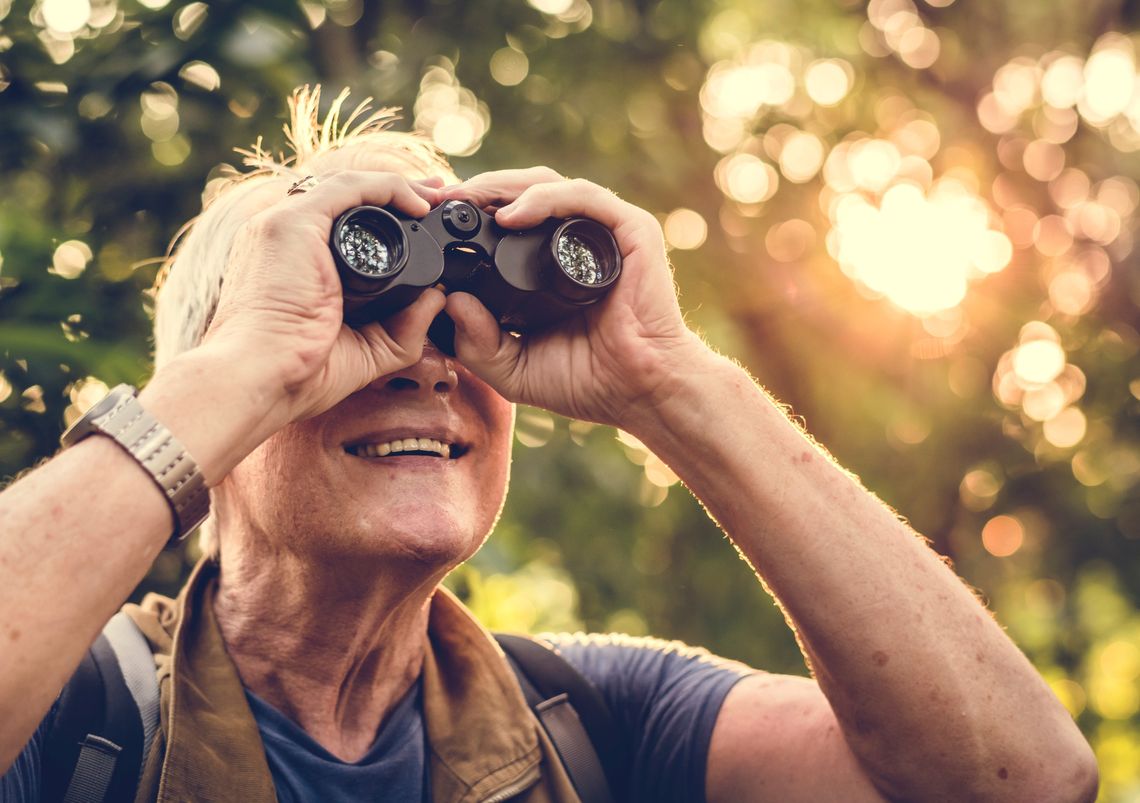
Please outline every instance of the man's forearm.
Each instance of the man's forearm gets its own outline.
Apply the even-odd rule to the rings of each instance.
[[[1088,770],[1087,744],[1034,669],[960,580],[914,532],[807,438],[742,370],[712,354],[679,382],[667,400],[635,423],[632,431],[677,472],[771,588],[791,621],[850,744],[869,774],[888,794],[910,798],[921,793],[923,800],[978,795],[1009,799],[1046,799],[1034,795],[1070,771]]]
[[[0,768],[9,767],[104,624],[144,576],[172,531],[172,515],[161,490],[132,457],[106,436],[90,436],[20,479],[0,495]],[[173,363],[140,396],[145,408],[175,433],[199,463],[210,483],[216,483],[258,436],[256,423],[261,417],[249,396],[229,398],[236,383],[209,360],[197,355]]]

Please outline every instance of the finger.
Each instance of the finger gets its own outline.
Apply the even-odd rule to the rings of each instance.
[[[439,204],[442,200],[440,189],[438,187],[412,182],[411,185],[413,191],[429,204],[429,207],[433,207]]]
[[[355,330],[343,329],[340,336],[348,346],[347,351],[356,355],[362,368],[355,376],[353,390],[357,390],[378,378],[413,364],[421,358],[429,324],[443,307],[443,295],[438,291],[426,291],[410,305],[382,322],[372,322]]]
[[[379,324],[391,339],[402,349],[421,346],[426,338],[428,329],[432,321],[444,308],[446,299],[443,293],[436,288],[428,288],[422,292],[414,302],[385,319]]]
[[[431,205],[405,178],[396,174],[373,171],[341,171],[323,178],[309,191],[288,196],[286,201],[299,211],[311,211],[332,219],[346,210],[359,205],[393,206],[413,216],[421,217],[430,211]],[[421,192],[430,192],[432,188],[423,187]]]
[[[447,296],[446,311],[454,322],[456,331],[455,344],[456,355],[464,365],[503,396],[513,400],[517,394],[513,393],[522,355],[522,344],[520,339],[502,331],[496,319],[476,297],[467,293],[457,292]]]
[[[412,182],[413,184],[417,184],[437,189],[439,189],[445,186],[445,182],[442,176],[431,176],[424,179],[420,179]]]
[[[537,225],[547,218],[562,218],[583,217],[592,218],[615,233],[621,227],[632,225],[642,226],[657,225],[657,221],[650,213],[622,200],[607,189],[583,178],[529,186],[515,201],[506,205],[495,214],[495,220],[501,225],[510,228],[526,228]]]
[[[448,186],[443,191],[445,198],[462,198],[482,207],[507,204],[514,200],[528,187],[537,183],[564,181],[563,177],[551,168],[543,166],[520,169],[512,169],[482,173],[459,184]]]

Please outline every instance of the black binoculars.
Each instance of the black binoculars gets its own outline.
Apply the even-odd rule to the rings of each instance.
[[[412,218],[395,209],[366,206],[355,207],[338,216],[332,228],[330,246],[342,283],[346,323],[355,326],[384,318],[413,302],[427,288],[440,285],[444,292],[463,291],[473,294],[495,315],[504,331],[527,332],[553,324],[601,298],[619,278],[622,258],[610,230],[588,218],[550,219],[529,230],[508,230],[498,225],[492,216],[464,200],[450,200],[432,209],[423,219]],[[445,314],[439,315],[429,331],[429,338],[444,352],[454,355],[454,325]]]

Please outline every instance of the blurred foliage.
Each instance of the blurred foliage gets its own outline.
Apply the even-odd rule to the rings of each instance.
[[[243,0],[205,3],[176,0],[0,0],[0,452],[0,474],[11,475],[53,452],[60,428],[116,382],[143,382],[149,370],[148,321],[142,300],[169,238],[199,209],[203,184],[260,132],[280,146],[285,96],[297,84],[319,81],[407,109],[408,123],[430,133],[463,173],[536,162],[598,180],[662,217],[689,319],[716,346],[740,359],[832,452],[957,563],[1064,701],[1098,751],[1105,801],[1140,800],[1140,430],[1140,275],[1133,253],[1140,116],[1134,33],[1140,5],[1130,0],[969,4],[944,0],[704,0],[538,0],[504,3]],[[629,437],[524,409],[520,415],[513,493],[495,538],[450,582],[492,627],[617,629],[680,638],[775,671],[805,671],[779,612],[670,471]],[[143,588],[174,592],[194,555],[163,554]]]

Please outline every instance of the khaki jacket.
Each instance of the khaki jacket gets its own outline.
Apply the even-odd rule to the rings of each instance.
[[[135,803],[205,801],[213,803],[274,803],[276,796],[258,728],[248,704],[235,666],[228,656],[212,607],[218,576],[217,563],[200,561],[185,587],[176,600],[151,594],[139,605],[124,608],[146,636],[155,655],[160,693],[161,724],[146,761]],[[429,644],[423,667],[422,692],[432,799],[437,803],[487,803],[510,800],[525,803],[580,803],[552,744],[526,704],[513,673],[492,637],[451,594],[441,588],[432,599],[429,620]]]

